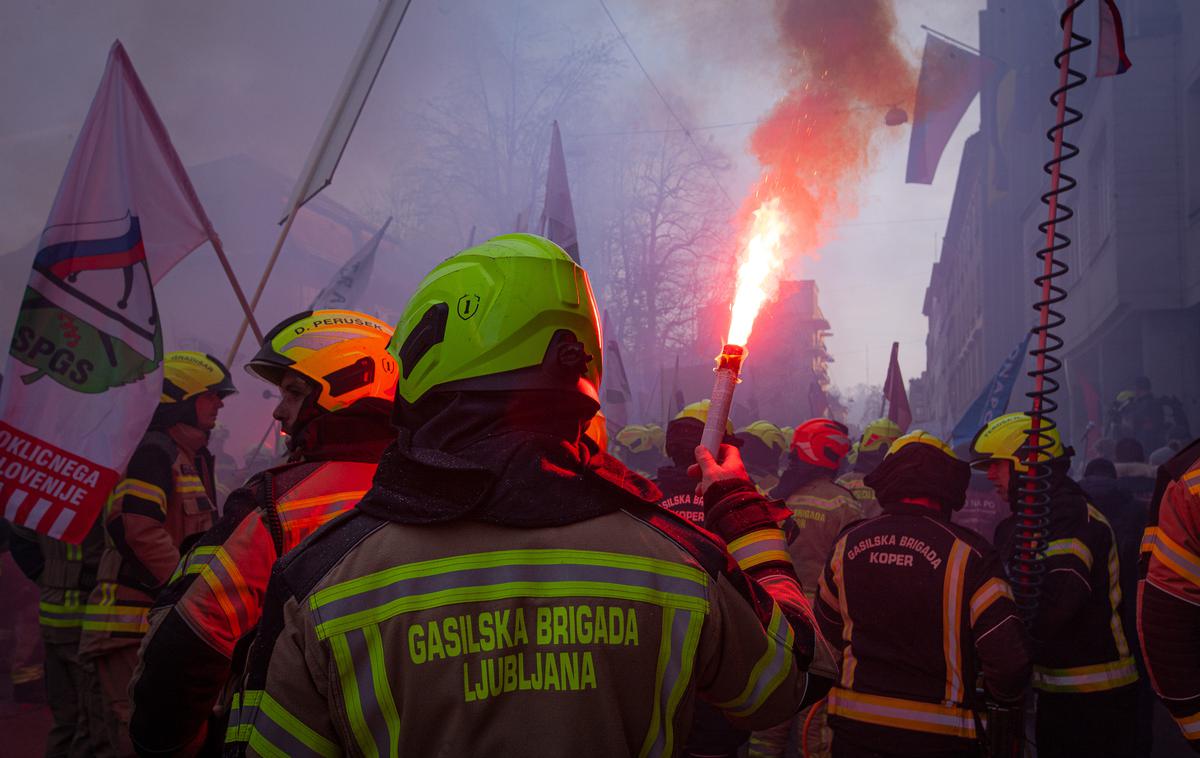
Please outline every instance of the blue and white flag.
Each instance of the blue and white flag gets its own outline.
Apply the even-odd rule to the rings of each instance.
[[[365,290],[372,271],[376,252],[392,219],[390,216],[378,231],[335,275],[328,285],[318,293],[310,307],[311,310],[334,309],[353,309]]]
[[[980,429],[991,420],[1006,413],[1011,395],[1022,365],[1027,348],[1030,335],[1026,334],[1023,339],[1006,358],[993,378],[967,410],[954,428],[951,435],[951,446],[957,449],[961,445],[969,444]]]

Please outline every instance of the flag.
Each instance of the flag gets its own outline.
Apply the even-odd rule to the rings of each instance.
[[[382,0],[380,1],[347,71],[345,77],[299,177],[281,224],[292,213],[329,185],[373,85],[411,0]]]
[[[887,417],[898,425],[902,431],[906,431],[911,423],[912,415],[898,361],[899,342],[893,342],[889,366],[883,389],[883,397],[887,410]],[[881,416],[884,411],[881,407]]]
[[[1114,76],[1126,72],[1132,65],[1126,54],[1122,19],[1116,4],[1115,0],[1102,0],[1098,3],[1099,11],[1099,37],[1096,70],[1096,77]]]
[[[364,292],[371,274],[377,249],[393,218],[389,217],[378,231],[335,275],[328,285],[319,292],[310,307],[311,310],[331,309],[353,309]]]
[[[552,138],[547,175],[547,181],[544,206],[540,224],[543,235],[561,247],[579,264],[580,261],[575,221],[558,122],[554,121],[552,127]]]
[[[906,177],[906,183],[931,184],[943,151],[951,136],[981,85],[981,71],[979,55],[927,33],[918,83],[910,141]]]
[[[955,426],[951,434],[951,446],[956,449],[971,442],[977,432],[989,422],[1007,411],[1011,394],[1019,374],[1026,352],[1030,335],[1026,334],[1023,339],[1004,360],[996,373],[980,394],[968,408]]]
[[[623,363],[618,341],[614,338],[610,338],[609,319],[606,311],[602,321],[602,331],[605,337],[604,349],[605,353],[605,390],[602,398],[605,416],[618,430],[629,423],[629,409],[633,399],[631,389]]]
[[[152,286],[184,256],[215,235],[154,108],[119,41],[111,49],[101,83],[77,139],[41,238],[19,311],[0,391],[0,501],[6,519],[68,542],[79,543],[87,533],[149,423],[162,390],[163,333]]]

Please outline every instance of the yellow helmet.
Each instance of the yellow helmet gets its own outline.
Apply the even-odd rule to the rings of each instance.
[[[1023,411],[1000,416],[987,423],[976,435],[971,444],[971,466],[981,467],[994,460],[1009,460],[1016,472],[1024,472],[1028,470],[1025,460],[1031,420]],[[1038,433],[1049,439],[1050,447],[1039,455],[1042,463],[1069,455],[1071,451],[1063,445],[1057,428],[1043,429]]]
[[[787,440],[791,440],[794,436],[795,430],[795,426],[782,426],[778,428],[784,435]]]
[[[887,418],[880,418],[871,422],[865,427],[858,446],[859,452],[872,452],[880,450],[886,445],[891,445],[903,434],[903,430],[893,421]]]
[[[895,439],[889,447],[887,455],[891,455],[909,444],[924,444],[935,448],[953,458],[958,459],[951,446],[933,434],[922,430],[914,430]]]
[[[315,399],[316,405],[327,411],[340,410],[367,396],[393,402],[398,373],[396,363],[386,349],[393,332],[388,325],[363,313],[345,310],[319,310],[303,312],[284,320],[268,333],[260,350],[246,366],[247,370],[272,384],[278,385],[288,369],[296,371],[315,384],[319,390]]]
[[[585,430],[585,435],[592,439],[597,445],[602,452],[607,452],[609,443],[606,419],[604,415],[601,411],[597,411],[588,424]]]
[[[856,464],[857,462],[860,446],[860,442],[854,441],[846,458],[847,462],[852,466]]]
[[[195,351],[174,351],[166,354],[163,360],[163,388],[160,397],[160,404],[173,404],[183,402],[209,391],[215,392],[222,398],[237,392],[227,368],[215,356]]]
[[[702,424],[706,424],[710,405],[710,399],[705,399],[690,404],[684,407],[671,421],[677,421],[685,419],[691,419],[699,421]],[[734,435],[734,428],[731,421],[727,419],[726,426],[726,435]]]
[[[639,425],[628,425],[621,429],[616,436],[616,442],[622,447],[633,453],[643,453],[651,451],[657,447],[654,434],[648,425]]]
[[[752,423],[737,432],[739,436],[752,436],[760,440],[769,449],[781,455],[787,451],[789,446],[789,438],[785,436],[782,430],[771,422],[764,420],[760,420]]]

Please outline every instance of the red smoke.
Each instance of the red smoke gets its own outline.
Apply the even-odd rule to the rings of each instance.
[[[897,42],[896,19],[891,0],[777,0],[776,10],[781,46],[788,56],[787,77],[795,83],[751,136],[750,147],[762,166],[762,173],[740,211],[743,229],[752,212],[768,199],[779,196],[790,222],[792,244],[809,254],[821,244],[828,229],[837,221],[855,214],[857,190],[873,162],[872,137],[884,127],[884,116],[892,106],[908,109],[915,89],[915,70]]]

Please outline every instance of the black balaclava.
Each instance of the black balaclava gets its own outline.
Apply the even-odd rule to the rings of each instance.
[[[873,489],[881,506],[886,508],[912,498],[919,498],[932,500],[951,510],[959,510],[965,503],[966,491],[970,481],[971,470],[968,464],[927,444],[911,443],[891,454],[870,474],[865,477],[864,483]]]

